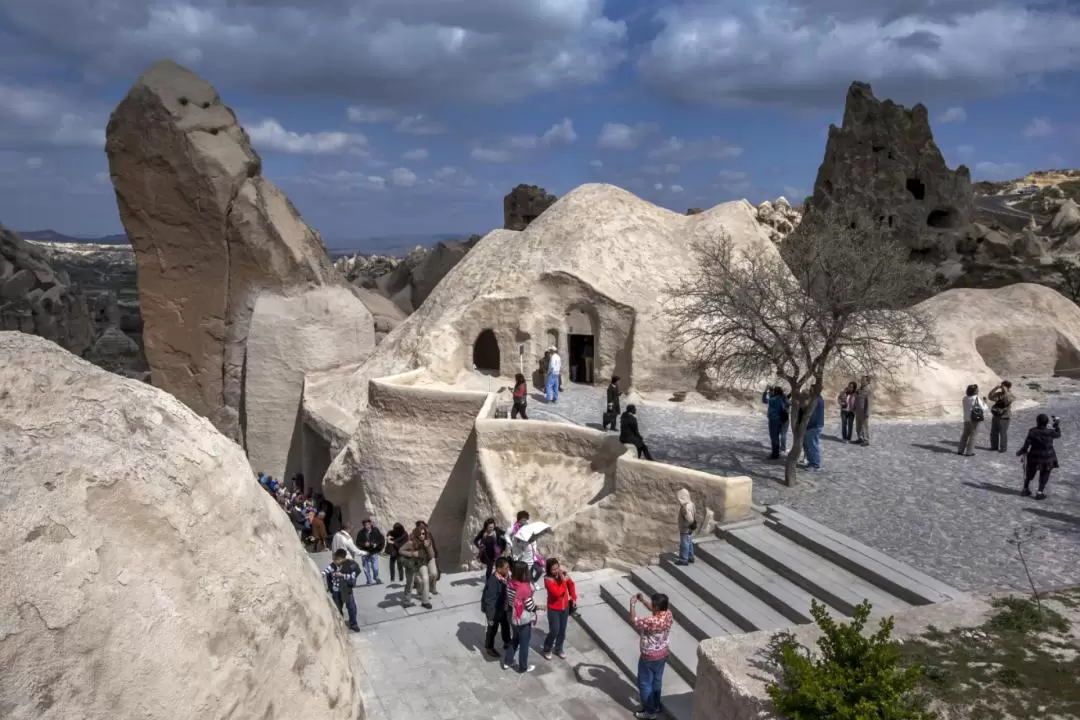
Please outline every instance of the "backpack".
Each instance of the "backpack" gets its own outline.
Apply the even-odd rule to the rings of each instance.
[[[980,403],[976,402],[972,407],[971,412],[971,422],[980,422],[985,419],[985,415],[983,407]]]
[[[532,595],[532,587],[527,583],[516,583],[512,617],[514,625],[522,624],[521,620],[525,610],[525,603]]]

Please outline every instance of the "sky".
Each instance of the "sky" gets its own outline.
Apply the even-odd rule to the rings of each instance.
[[[968,164],[975,179],[1006,179],[1043,167],[1080,167],[1080,2],[1073,0],[782,0],[355,0],[5,0],[0,6],[0,223],[19,230],[53,229],[70,235],[122,233],[103,148],[109,114],[140,74],[161,58],[172,58],[206,78],[236,112],[264,161],[264,174],[283,189],[330,246],[347,246],[367,236],[483,233],[502,224],[502,196],[518,183],[537,184],[560,196],[582,183],[607,181],[677,212],[745,197],[756,203],[782,195],[797,203],[811,191],[830,123],[840,123],[847,86],[855,79],[871,83],[877,96],[928,106],[937,142],[950,165]]]

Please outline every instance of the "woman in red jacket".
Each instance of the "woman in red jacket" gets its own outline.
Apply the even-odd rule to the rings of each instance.
[[[572,579],[565,574],[556,558],[548,558],[546,566],[545,584],[548,596],[547,604],[548,632],[543,645],[542,655],[550,661],[553,651],[560,659],[565,659],[564,645],[567,626],[571,605],[577,602],[576,588]]]

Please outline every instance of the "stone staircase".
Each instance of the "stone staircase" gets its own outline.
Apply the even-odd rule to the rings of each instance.
[[[875,611],[898,611],[911,606],[965,599],[965,594],[850,538],[833,531],[781,505],[773,505],[753,519],[718,527],[715,536],[696,541],[696,563],[680,567],[673,553],[661,557],[659,565],[637,568],[628,576],[607,581],[599,586],[604,603],[580,609],[579,620],[586,630],[636,684],[638,638],[628,619],[629,600],[635,593],[668,595],[675,622],[670,637],[669,668],[664,677],[664,709],[674,720],[690,720],[697,664],[697,643],[706,638],[778,629],[811,622],[810,605],[816,598],[837,618],[849,617],[855,606],[868,598]]]

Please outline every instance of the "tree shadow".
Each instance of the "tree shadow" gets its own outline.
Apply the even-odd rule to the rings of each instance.
[[[1013,496],[1019,496],[1019,490],[985,482],[974,482],[966,481],[961,484],[976,489],[985,490],[997,494]]]
[[[640,707],[638,690],[619,673],[607,666],[586,663],[582,663],[574,666],[573,671],[576,679],[579,684],[599,690],[610,697],[613,701],[632,712]]]
[[[650,448],[657,459],[669,464],[723,476],[748,476],[757,481],[784,484],[784,461],[771,459],[767,456],[770,450],[763,441],[698,437],[690,439],[670,437],[661,437],[650,442]]]
[[[911,443],[912,447],[923,449],[934,453],[956,455],[957,453],[956,449],[951,449],[938,445],[934,445],[926,443]]]

